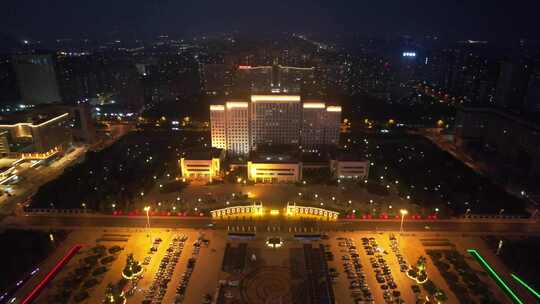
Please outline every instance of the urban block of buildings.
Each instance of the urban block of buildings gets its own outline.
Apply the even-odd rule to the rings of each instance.
[[[231,168],[245,170],[247,181],[258,183],[291,183],[302,182],[304,173],[313,170],[326,169],[334,179],[353,178],[367,178],[369,171],[369,161],[353,155],[341,153],[338,149],[341,126],[341,106],[330,105],[320,100],[302,100],[301,95],[266,94],[268,95],[252,95],[248,101],[240,99],[227,101],[223,104],[210,104],[210,120],[212,153],[207,150],[200,153],[189,153],[180,159],[182,177],[189,179],[204,179],[210,181],[222,177],[225,167],[221,162],[227,159]]]

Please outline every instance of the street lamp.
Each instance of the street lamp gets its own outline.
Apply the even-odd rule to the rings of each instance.
[[[400,232],[400,236],[402,234],[403,230],[404,217],[408,214],[408,211],[406,209],[402,209],[400,210],[401,216]]]
[[[144,209],[145,213],[146,211],[147,223],[147,228],[148,234],[149,236],[150,227],[150,223],[149,216],[150,206],[145,206]]]

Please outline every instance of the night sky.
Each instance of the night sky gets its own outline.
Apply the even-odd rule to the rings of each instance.
[[[414,35],[435,34],[454,39],[497,39],[501,40],[522,38],[535,39],[540,37],[540,26],[538,22],[540,6],[539,1],[515,0],[511,1],[463,0],[444,1],[430,0],[349,0],[291,0],[255,1],[235,0],[221,1],[199,0],[195,1],[165,0],[16,0],[3,2],[0,12],[0,32],[32,39],[48,39],[74,37],[105,38],[117,36],[147,38],[162,33],[181,35],[234,30],[253,33],[260,32],[299,31],[322,32],[326,34],[345,33],[357,33],[361,35],[378,36],[392,34],[409,34]]]

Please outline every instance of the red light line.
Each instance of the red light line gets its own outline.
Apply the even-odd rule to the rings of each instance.
[[[82,245],[76,245],[70,249],[67,254],[62,257],[56,264],[53,268],[38,285],[36,285],[28,295],[22,300],[21,304],[28,304],[32,302],[32,301],[39,293],[43,288],[57,273],[60,269],[62,267],[82,248]]]

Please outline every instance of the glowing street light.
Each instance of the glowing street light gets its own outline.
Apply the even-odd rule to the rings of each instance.
[[[144,210],[146,213],[147,221],[147,225],[148,233],[149,235],[150,227],[150,220],[149,216],[150,206],[146,206],[145,205]]]
[[[402,209],[400,210],[401,218],[400,231],[400,235],[402,234],[403,230],[404,217],[408,214],[408,211],[406,209]]]

